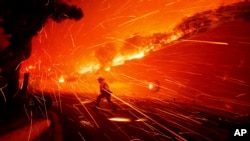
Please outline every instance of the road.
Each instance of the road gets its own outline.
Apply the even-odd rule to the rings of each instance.
[[[160,99],[139,99],[126,97],[118,98],[113,97],[113,101],[117,104],[118,107],[116,111],[112,111],[112,109],[104,99],[101,104],[103,109],[104,110],[94,109],[95,101],[95,97],[91,96],[85,96],[85,94],[78,94],[74,96],[66,94],[61,95],[61,101],[60,114],[63,132],[63,136],[65,140],[82,140],[97,141],[101,140],[104,141],[113,140],[126,141],[139,140],[146,141],[161,140],[159,141],[168,140],[228,140],[231,136],[230,129],[239,124],[239,125],[249,123],[249,117],[245,117],[246,119],[235,114],[188,104],[185,104],[172,101],[168,101]]]

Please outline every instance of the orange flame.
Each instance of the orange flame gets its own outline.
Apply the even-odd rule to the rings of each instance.
[[[143,58],[145,53],[143,52],[145,51],[142,51],[137,54],[134,54],[127,57],[128,60],[138,59]]]
[[[153,89],[154,85],[153,83],[149,83],[148,87],[150,90]]]
[[[65,80],[63,76],[60,76],[59,80],[58,81],[58,82],[63,83],[65,82]]]
[[[99,68],[100,70],[100,64],[96,63],[98,64],[92,64],[86,67],[82,68],[79,72],[79,73],[84,74],[85,73],[97,71]]]

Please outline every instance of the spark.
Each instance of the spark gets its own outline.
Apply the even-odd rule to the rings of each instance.
[[[33,123],[32,116],[33,114],[31,110],[30,113],[31,114],[30,117],[31,115],[30,122],[30,128],[28,136],[28,141],[30,140],[32,131]]]
[[[236,96],[234,97],[241,97],[247,94],[248,93],[242,93],[240,94],[239,94]]]
[[[93,126],[90,121],[86,121],[83,120],[79,121],[83,126],[86,126],[93,127]]]
[[[70,35],[72,43],[72,47],[76,48],[75,47],[75,42],[73,38],[72,34]]]
[[[44,100],[42,100],[45,112],[45,116],[48,122],[49,117],[47,109],[46,101],[47,102],[44,96],[44,93],[42,93],[42,99]],[[48,126],[50,124],[47,122]],[[41,111],[42,111],[42,110],[41,109]]]
[[[240,42],[238,43],[245,44],[249,44],[250,46],[250,42]]]
[[[78,131],[79,136],[80,136],[83,141],[86,141],[82,134]]]
[[[7,84],[4,85],[6,86],[1,87],[0,90],[6,104],[6,97],[3,90],[5,88],[9,85]],[[0,75],[0,77],[1,77],[1,76]]]
[[[135,121],[144,123],[147,127],[153,131],[157,131],[159,133],[163,135],[166,135],[151,125],[146,122],[147,121],[149,121],[145,118],[138,118],[140,117],[136,116],[136,114],[134,114],[131,110],[130,112],[131,114],[137,118],[137,120],[135,120]],[[145,130],[147,129],[142,128],[144,129],[140,129],[146,131],[146,132],[150,132]]]
[[[118,19],[125,18],[134,18],[137,16],[116,16],[118,17],[111,18],[103,21],[98,24],[100,26],[105,29],[104,25],[105,23],[113,21]]]
[[[153,126],[151,125],[144,121],[148,121],[148,120],[143,118],[143,119],[138,117],[137,115],[136,117],[136,113],[135,115],[131,110],[130,112],[131,114],[137,118],[138,118],[138,121],[140,121],[145,124],[148,128],[152,130],[154,132],[151,134],[161,134],[163,136],[167,136],[167,135],[163,133],[159,130]],[[151,131],[148,131],[144,128],[140,128],[136,126],[135,128],[137,128],[144,131],[148,133],[151,133]]]
[[[109,120],[119,122],[130,122],[132,121],[128,118],[120,117],[111,117],[113,118],[108,118]]]
[[[144,118],[139,118],[134,121],[140,122],[144,122],[148,120]]]
[[[182,119],[180,120],[184,120],[185,122],[185,120],[192,121],[194,123],[201,125],[202,123],[189,117],[190,116],[186,116],[182,114],[179,114],[168,112],[167,111],[156,108],[156,110],[161,111],[159,112],[165,113],[173,117],[180,118]]]
[[[159,12],[159,10],[154,10],[156,11],[153,11],[149,13],[143,15],[133,19],[123,23],[123,24],[118,25],[119,28],[125,25],[136,21],[149,16]]]
[[[123,4],[120,8],[115,11],[114,10],[114,15],[117,15],[128,8],[125,7],[133,0],[128,0],[127,2]],[[129,7],[131,7],[130,5]]]
[[[176,133],[170,129],[166,127],[152,118],[147,115],[140,110],[136,107],[125,101],[113,94],[112,95],[113,97],[120,101],[128,106],[142,115],[148,119],[164,129],[174,135],[180,140],[186,141],[186,139],[180,136]]]
[[[80,103],[81,105],[89,115],[95,124],[97,128],[100,128],[99,124],[97,122],[94,117],[89,111],[84,104],[85,103],[82,103],[80,98],[79,97],[75,92],[74,94],[75,96]]]
[[[17,65],[15,69],[15,70],[19,70],[17,69],[20,68],[21,64],[25,61],[23,61],[18,64]],[[24,60],[24,58],[26,57],[22,56]]]
[[[177,1],[170,2],[165,4],[165,6],[170,6],[175,4],[176,3],[180,2],[180,0],[175,0]]]
[[[192,40],[182,39],[181,41],[191,42],[195,42],[204,43],[211,44],[224,45],[228,45],[228,43],[222,42],[206,41],[202,40]]]

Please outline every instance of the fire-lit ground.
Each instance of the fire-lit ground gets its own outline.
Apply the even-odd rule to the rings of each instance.
[[[75,24],[68,22],[55,25],[49,21],[46,27],[41,30],[33,42],[34,47],[32,58],[23,64],[22,72],[30,72],[29,90],[30,94],[47,94],[52,97],[54,106],[52,109],[56,110],[59,118],[51,120],[50,109],[45,108],[45,112],[41,112],[47,119],[39,123],[44,125],[33,126],[33,120],[24,129],[28,139],[36,130],[32,127],[46,127],[50,125],[51,130],[41,135],[47,141],[52,135],[63,133],[64,140],[181,140],[227,140],[232,137],[231,129],[235,129],[235,126],[242,129],[248,128],[250,105],[249,98],[250,84],[249,71],[250,73],[249,44],[250,37],[249,32],[249,2],[245,1],[237,4],[213,9],[219,6],[224,1],[201,1],[195,5],[189,2],[177,1],[173,2],[159,1],[129,1],[125,3],[104,1],[99,5],[95,2],[86,3],[86,21]],[[100,76],[104,77],[109,84],[113,92],[112,99],[117,105],[117,111],[113,112],[104,100],[101,105],[104,110],[98,110],[94,108],[96,96],[100,93],[96,79]],[[174,27],[185,16],[182,23],[168,34],[168,30]],[[212,9],[196,15],[189,16],[207,9]],[[7,134],[4,138],[13,137],[13,134]],[[21,135],[14,132],[15,138]],[[38,97],[39,104],[44,103]],[[88,14],[94,10],[95,14]],[[112,10],[118,7],[117,11]],[[26,138],[25,134],[21,137]]]
[[[228,140],[233,137],[232,132],[236,127],[250,129],[246,127],[250,122],[249,114],[250,110],[249,91],[250,93],[250,80],[249,76],[250,68],[249,33],[250,23],[243,20],[235,20],[214,28],[206,32],[185,39],[181,39],[170,44],[140,59],[129,61],[120,66],[112,67],[108,70],[78,76],[70,77],[66,79],[53,80],[36,83],[37,87],[46,88],[45,85],[52,82],[56,87],[47,88],[42,91],[50,94],[54,101],[54,106],[58,112],[61,121],[63,136],[65,140],[131,140]],[[112,111],[110,105],[103,100],[101,105],[104,110],[98,110],[94,108],[96,96],[98,95],[98,84],[96,80],[97,76],[103,76],[110,85],[113,92],[112,100],[117,104],[117,111]]]
[[[223,111],[201,107],[196,105],[180,103],[156,98],[146,99],[142,99],[127,97],[119,97],[119,99],[113,98],[113,102],[117,103],[117,110],[112,112],[110,104],[109,106],[104,100],[101,105],[103,109],[100,110],[93,107],[95,104],[94,97],[87,95],[75,95],[75,97],[71,95],[61,95],[61,104],[58,110],[62,125],[62,134],[65,140],[82,140],[97,141],[101,140],[105,141],[112,140],[130,141],[134,140],[147,141],[157,140],[161,141],[178,140],[228,140],[233,138],[233,134],[236,127],[239,127],[248,129],[249,117],[241,116]]]

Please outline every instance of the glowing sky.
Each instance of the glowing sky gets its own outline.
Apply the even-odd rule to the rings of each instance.
[[[41,31],[34,39],[33,44],[33,53],[30,59],[32,63],[36,62],[40,59],[45,64],[54,64],[67,63],[74,67],[70,69],[76,69],[76,66],[87,60],[88,62],[93,57],[92,53],[94,49],[99,47],[108,42],[112,42],[119,44],[123,40],[133,34],[136,33],[144,35],[148,35],[159,32],[168,32],[185,17],[193,15],[195,13],[217,8],[219,6],[233,3],[240,0],[196,0],[191,2],[184,0],[128,0],[124,1],[112,0],[72,0],[68,3],[81,7],[84,13],[84,18],[79,21],[65,21],[61,23],[57,23],[49,21],[45,27]]]

